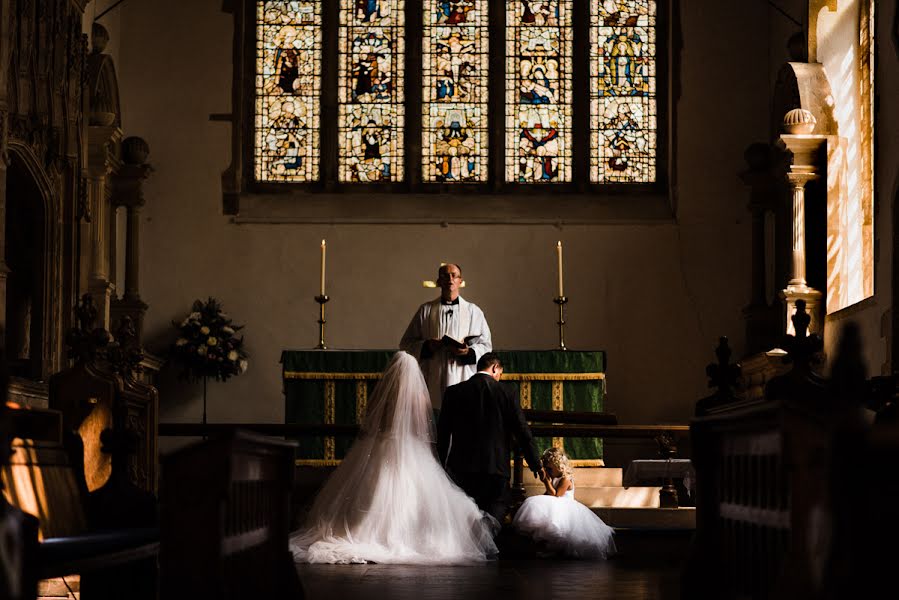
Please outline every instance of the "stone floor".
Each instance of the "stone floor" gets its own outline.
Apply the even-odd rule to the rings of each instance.
[[[80,575],[74,574],[61,578],[57,578],[46,580],[41,580],[38,585],[37,596],[37,600],[56,600],[62,598],[79,600],[80,596]]]
[[[679,598],[680,568],[666,564],[640,565],[614,559],[604,562],[527,559],[495,561],[482,566],[467,566],[421,567],[397,565],[299,565],[298,570],[308,598],[374,598],[380,600],[429,600],[455,598],[470,600],[505,598],[517,600],[562,600],[608,598],[618,600],[675,600]]]
[[[518,600],[564,600],[606,598],[618,600],[677,600],[680,596],[681,568],[689,550],[692,532],[665,530],[621,530],[616,533],[617,554],[607,561],[584,561],[536,558],[534,546],[524,538],[505,528],[497,540],[501,559],[477,566],[422,567],[401,565],[297,565],[307,598],[375,598],[379,600],[431,600],[449,598],[472,600],[503,598]]]

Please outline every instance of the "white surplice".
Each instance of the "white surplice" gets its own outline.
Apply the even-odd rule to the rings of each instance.
[[[457,305],[442,304],[439,298],[421,305],[412,319],[400,343],[400,348],[418,359],[427,383],[432,405],[435,409],[439,409],[442,403],[443,391],[449,386],[466,380],[476,372],[476,362],[482,356],[492,350],[492,341],[489,327],[482,311],[478,306],[459,297]],[[426,339],[441,339],[445,335],[460,341],[475,336],[468,343],[474,354],[466,357],[457,357],[447,348],[441,347],[431,356],[421,356]]]

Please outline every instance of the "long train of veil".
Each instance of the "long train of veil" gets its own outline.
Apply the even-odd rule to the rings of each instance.
[[[367,562],[418,564],[444,564],[482,561],[497,550],[492,540],[490,523],[469,497],[449,480],[435,456],[432,414],[428,390],[417,361],[409,354],[401,351],[396,353],[372,394],[367,412],[358,437],[338,468],[330,477],[315,500],[304,528],[291,535],[291,548],[298,561],[336,563]]]

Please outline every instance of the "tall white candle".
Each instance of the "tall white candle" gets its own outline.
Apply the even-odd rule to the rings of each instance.
[[[325,295],[325,284],[326,262],[326,241],[323,239],[321,242],[321,257],[320,280],[320,295],[323,296]]]
[[[558,291],[559,297],[564,297],[563,288],[563,267],[562,248],[562,244],[560,240],[557,243],[558,275]]]

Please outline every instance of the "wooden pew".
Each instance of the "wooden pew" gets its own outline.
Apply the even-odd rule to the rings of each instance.
[[[35,517],[38,524],[35,541],[22,566],[23,586],[31,592],[23,598],[34,598],[38,580],[77,574],[81,574],[81,597],[87,600],[99,598],[117,598],[126,590],[130,598],[156,598],[156,557],[158,550],[158,530],[150,523],[133,522],[120,527],[91,525],[88,515],[101,497],[96,494],[84,496],[83,478],[71,467],[69,455],[61,440],[61,416],[57,411],[29,408],[17,408],[8,411],[13,450],[7,465],[1,470],[5,496],[11,505]],[[111,500],[125,512],[140,518],[141,514],[128,503],[129,497],[115,496]]]
[[[302,598],[302,590],[288,545],[290,500],[293,481],[295,443],[237,430],[187,447],[165,456],[162,461],[161,500],[162,539],[160,560],[162,597],[257,598]]]
[[[708,370],[719,392],[701,401],[691,426],[692,452],[697,482],[697,529],[693,550],[682,580],[684,598],[799,598],[876,597],[861,592],[870,588],[870,580],[891,581],[895,555],[872,549],[878,541],[895,547],[899,516],[894,504],[899,485],[894,463],[899,457],[899,428],[871,425],[865,415],[866,387],[858,329],[846,324],[829,381],[814,372],[822,344],[813,336],[807,336],[804,306],[793,320],[798,334],[785,342],[793,368],[788,374],[770,380],[763,398],[748,401],[734,392],[735,372],[723,361]]]

